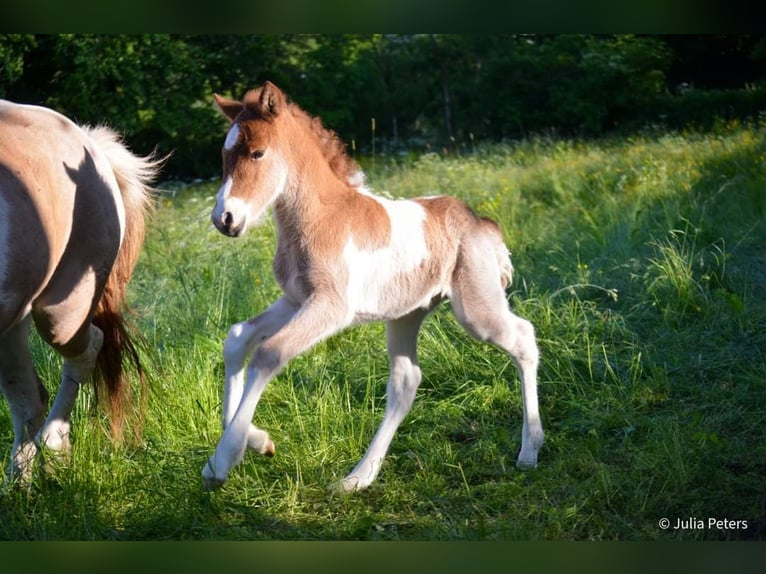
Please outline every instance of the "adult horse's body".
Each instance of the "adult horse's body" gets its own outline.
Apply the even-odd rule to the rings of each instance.
[[[70,449],[69,420],[79,386],[97,365],[100,385],[99,399],[108,399],[113,434],[121,434],[126,384],[122,361],[131,359],[140,371],[139,361],[121,314],[126,289],[143,241],[145,211],[149,204],[148,182],[156,175],[160,162],[150,157],[135,157],[121,144],[117,135],[106,127],[81,128],[62,115],[44,107],[17,104],[0,99],[0,387],[8,400],[15,433],[9,475],[28,482],[39,444],[63,454]],[[32,321],[43,340],[64,357],[59,391],[46,419],[48,392],[38,379],[28,347],[28,338]]]
[[[394,201],[369,194],[357,165],[346,155],[336,136],[292,103],[271,82],[247,93],[241,103],[216,96],[217,105],[232,123],[223,147],[223,181],[211,219],[223,234],[237,238],[273,204],[278,243],[273,268],[285,295],[262,314],[231,327],[224,345],[225,377],[222,438],[201,472],[207,489],[223,484],[230,469],[241,460],[247,445],[264,455],[274,455],[275,447],[268,434],[250,423],[264,387],[289,360],[325,338],[353,324],[376,320],[386,320],[391,373],[387,388],[387,404],[383,420],[364,457],[336,487],[344,493],[368,487],[376,477],[395,432],[410,409],[422,375],[416,357],[417,336],[424,318],[442,300],[450,297],[457,319],[472,335],[508,351],[520,371],[523,402],[523,427],[518,466],[534,466],[543,440],[536,386],[538,355],[532,324],[510,312],[504,290],[511,281],[512,265],[497,224],[476,214],[463,202],[447,196]]]

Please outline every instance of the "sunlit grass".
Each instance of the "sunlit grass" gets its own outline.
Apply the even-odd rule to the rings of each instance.
[[[270,221],[235,241],[218,234],[208,222],[217,182],[174,189],[161,197],[130,292],[148,346],[144,354],[152,384],[142,442],[115,448],[106,439],[103,422],[91,409],[92,393],[82,392],[75,411],[73,464],[53,478],[37,480],[29,492],[9,491],[0,498],[0,539],[507,539],[761,539],[766,533],[765,391],[766,305],[762,287],[766,279],[766,130],[758,126],[737,126],[714,133],[663,134],[594,142],[536,139],[450,156],[432,154],[401,162],[378,157],[367,179],[373,190],[397,197],[444,193],[460,196],[502,225],[517,270],[508,297],[517,312],[535,324],[541,350],[540,399],[546,438],[537,470],[522,473],[513,466],[520,444],[521,406],[515,369],[505,354],[475,342],[458,327],[446,304],[430,317],[421,333],[419,355],[424,377],[415,406],[396,436],[378,481],[367,491],[343,499],[330,495],[325,488],[350,470],[364,452],[383,414],[388,369],[383,326],[372,324],[341,333],[293,361],[268,387],[256,411],[256,424],[270,431],[278,449],[273,460],[248,454],[219,492],[203,493],[199,472],[219,437],[223,375],[222,344],[229,326],[261,311],[280,295],[271,273],[275,231]],[[748,520],[747,531],[664,531],[657,527],[658,519],[690,516]],[[54,387],[59,364],[38,341],[35,350],[42,379]],[[0,411],[4,463],[13,437],[5,405]]]

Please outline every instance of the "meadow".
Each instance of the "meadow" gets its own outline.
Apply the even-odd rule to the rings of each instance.
[[[278,452],[272,460],[249,453],[220,491],[203,492],[199,471],[219,439],[223,373],[222,344],[229,326],[261,311],[280,294],[271,272],[275,230],[270,220],[236,241],[215,232],[208,218],[219,183],[164,184],[130,292],[136,324],[145,336],[143,355],[150,380],[142,435],[121,445],[112,445],[89,388],[82,391],[73,416],[74,447],[71,464],[49,476],[38,476],[30,489],[8,489],[0,495],[0,540],[746,540],[766,538],[766,146],[766,124],[723,125],[711,132],[655,133],[592,141],[541,138],[459,151],[361,160],[373,191],[395,197],[437,194],[457,195],[502,225],[517,270],[507,296],[516,312],[535,323],[541,354],[539,393],[546,438],[536,470],[518,471],[514,465],[520,444],[521,408],[516,371],[507,356],[466,336],[444,303],[427,321],[421,334],[419,358],[425,376],[413,409],[396,436],[377,482],[366,491],[339,498],[326,488],[349,471],[364,452],[382,416],[388,372],[383,325],[366,325],[341,333],[293,361],[268,387],[256,411],[256,424],[270,431]],[[60,362],[35,338],[38,371],[50,388],[56,385]],[[6,466],[13,435],[5,401],[0,407],[0,458]]]

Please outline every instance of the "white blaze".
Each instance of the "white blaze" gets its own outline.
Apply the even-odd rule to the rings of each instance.
[[[229,197],[233,183],[233,178],[229,175],[219,190],[217,201],[221,202],[225,201]]]
[[[239,137],[240,131],[239,125],[234,123],[227,134],[224,144],[224,150],[231,150],[235,145]]]
[[[263,163],[260,169],[265,171],[256,185],[238,181],[237,185],[244,188],[248,194],[244,197],[231,196],[235,184],[232,174],[228,176],[219,189],[213,211],[213,221],[221,221],[224,213],[231,213],[235,224],[243,223],[242,233],[249,226],[257,223],[270,205],[286,188],[289,178],[289,168],[282,156],[269,151],[269,155],[258,161]]]

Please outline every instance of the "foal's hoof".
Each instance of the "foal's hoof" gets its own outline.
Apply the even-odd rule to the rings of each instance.
[[[207,478],[203,476],[202,481],[203,485],[203,489],[208,492],[217,490],[223,486],[226,481],[222,479],[218,479],[214,477],[212,478]]]
[[[520,470],[528,470],[537,468],[537,458],[536,456],[533,458],[525,458],[519,457],[516,463],[516,468]]]
[[[343,479],[333,483],[328,486],[328,493],[336,495],[347,495],[362,490],[358,477],[346,477]]]
[[[251,423],[247,437],[247,446],[255,452],[266,457],[273,457],[276,451],[274,443],[267,432],[261,429],[256,428]]]
[[[26,471],[23,473],[14,469],[7,473],[0,487],[0,493],[5,494],[17,490],[31,489],[32,484],[32,475],[31,471]]]
[[[204,491],[211,491],[219,489],[226,481],[226,478],[220,478],[216,476],[215,471],[210,460],[208,460],[202,470],[202,483]]]
[[[261,454],[269,458],[273,458],[276,452],[275,445],[269,438],[261,453]]]

